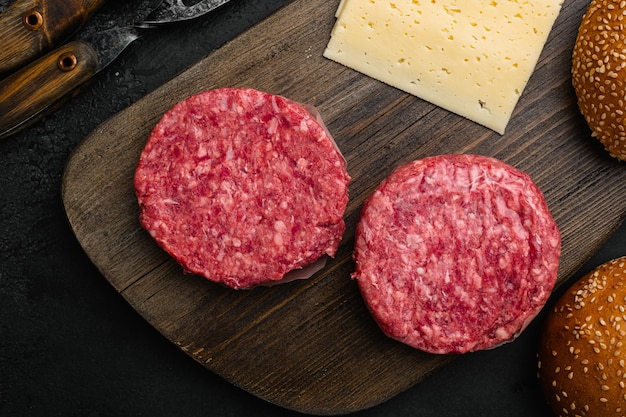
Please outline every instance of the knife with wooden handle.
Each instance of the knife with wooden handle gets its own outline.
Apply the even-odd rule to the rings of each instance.
[[[0,75],[5,75],[23,66],[59,44],[73,34],[103,5],[106,0],[16,0],[0,16]]]
[[[48,54],[9,76],[0,82],[0,131],[7,135],[11,134],[22,128],[24,123],[35,119],[39,116],[43,116],[44,112],[83,84],[96,73],[98,66],[98,57],[94,50],[86,43],[82,41],[73,41]]]
[[[181,0],[163,0],[165,1],[142,22],[134,26],[110,29],[85,36],[50,52],[0,81],[0,139],[13,135],[55,109],[82,89],[88,80],[115,60],[126,47],[139,37],[139,30],[156,27],[161,24],[183,21],[201,16],[228,2],[228,0],[202,0],[192,6],[185,6]]]
[[[116,58],[131,42],[138,38],[138,32],[133,28],[118,28],[97,33],[83,39],[70,42],[60,47],[38,59],[0,81],[0,138],[11,135],[47,114],[81,91],[84,84]]]

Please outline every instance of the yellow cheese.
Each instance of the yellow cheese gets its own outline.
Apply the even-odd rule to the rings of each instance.
[[[563,0],[342,0],[336,12],[337,19],[324,54],[325,57],[414,95],[503,134],[513,111],[533,71],[551,29],[560,11]]]

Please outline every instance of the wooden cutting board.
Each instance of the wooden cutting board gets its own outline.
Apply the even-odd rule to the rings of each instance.
[[[321,57],[333,24],[338,1],[297,0],[103,124],[79,145],[69,160],[64,177],[62,195],[69,222],[85,251],[109,282],[154,327],[203,366],[250,393],[287,408],[313,414],[341,414],[374,406],[405,390],[451,360],[451,356],[427,355],[384,337],[367,312],[350,274],[353,270],[351,255],[355,225],[364,199],[398,165],[417,158],[444,153],[478,153],[497,157],[529,173],[543,190],[564,238],[559,284],[572,274],[596,251],[618,225],[626,212],[626,165],[610,158],[593,139],[578,111],[569,76],[571,52],[581,17],[588,3],[584,0],[566,1],[536,69],[518,105],[505,135],[501,136],[489,130]],[[138,211],[132,183],[135,164],[153,125],[174,103],[194,93],[210,88],[250,86],[317,106],[345,156],[353,179],[346,216],[347,230],[336,258],[310,280],[244,291],[229,290],[192,275],[183,275],[181,268],[159,249],[137,223]]]

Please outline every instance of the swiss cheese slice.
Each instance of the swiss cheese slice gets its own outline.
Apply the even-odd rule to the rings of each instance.
[[[336,14],[337,19],[324,54],[325,57],[432,103],[503,134],[515,107],[534,69],[552,27],[561,9],[562,0],[342,0]]]

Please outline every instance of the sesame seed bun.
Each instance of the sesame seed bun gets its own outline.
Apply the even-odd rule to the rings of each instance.
[[[624,53],[626,33],[623,29],[626,19],[624,12],[626,8],[626,2],[610,0],[593,0],[585,14],[580,25],[572,56],[572,81],[578,100],[578,105],[592,132],[592,136],[598,139],[612,156],[621,160],[626,160],[626,121],[624,117],[626,110],[626,69]]]
[[[576,416],[599,417],[626,415],[626,326],[626,257],[621,257],[600,266],[579,280],[560,297],[548,313],[542,333],[538,355],[538,375],[549,405],[557,416]]]

